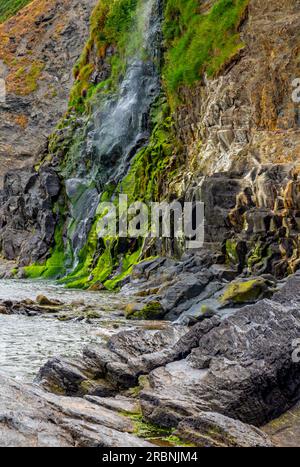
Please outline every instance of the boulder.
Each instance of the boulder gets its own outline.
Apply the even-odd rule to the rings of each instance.
[[[0,215],[0,241],[4,258],[9,260],[18,259],[20,266],[26,266],[46,259],[54,239],[55,228],[57,221],[57,216],[53,210],[53,204],[58,198],[60,191],[60,181],[58,176],[54,170],[50,168],[42,168],[38,173],[31,167],[8,172],[5,176]]]
[[[110,382],[105,380],[102,378],[103,374],[99,368],[95,368],[90,364],[90,360],[81,361],[77,359],[71,359],[56,357],[48,361],[40,370],[36,380],[45,389],[53,393],[68,396],[75,396],[94,395],[106,397],[112,396],[116,393],[116,389]]]
[[[265,297],[270,297],[274,291],[274,284],[262,277],[256,278],[249,278],[242,280],[241,279],[230,283],[226,288],[224,292],[220,298],[220,301],[223,306],[237,306],[243,304],[250,303],[254,303],[259,300]]]
[[[1,314],[5,315],[10,314],[9,309],[9,308],[3,305],[0,305],[0,314]]]
[[[253,426],[245,424],[239,421],[214,412],[203,412],[195,417],[185,419],[184,421],[180,422],[174,434],[182,439],[190,442],[199,447],[272,447],[273,444],[267,435],[262,431]]]
[[[146,320],[153,320],[162,319],[166,313],[160,303],[155,301],[151,301],[145,304],[128,304],[125,309],[125,314],[127,319]]]
[[[171,311],[175,307],[188,300],[198,296],[205,288],[213,277],[209,271],[195,274],[191,272],[186,272],[176,277],[176,281],[172,286],[168,287],[161,291],[162,296],[161,301],[163,308],[167,311]]]
[[[54,300],[50,299],[47,297],[43,295],[38,295],[36,299],[36,301],[39,305],[44,306],[61,306],[62,304],[63,303],[57,300]]]
[[[106,392],[115,393],[117,389],[137,386],[140,374],[148,373],[148,369],[139,358],[145,354],[153,354],[171,346],[185,333],[185,328],[180,326],[173,327],[169,324],[164,331],[135,329],[127,331],[122,331],[111,337],[107,345],[97,345],[86,347],[81,358],[75,359],[69,359],[58,357],[50,359],[40,370],[36,380],[41,386],[50,391],[68,395],[76,395],[91,394],[91,387],[95,395],[94,384],[101,385],[102,391],[106,383]]]
[[[263,300],[256,304],[245,307],[209,330],[198,339],[200,328],[211,320],[195,325],[175,346],[182,349],[181,360],[174,358],[174,353],[166,350],[160,353],[166,355],[164,359],[149,355],[149,367],[153,366],[155,360],[165,365],[159,365],[149,373],[149,390],[142,391],[140,396],[143,410],[146,416],[156,423],[168,423],[174,426],[187,416],[194,416],[200,411],[214,411],[256,426],[261,425],[289,409],[300,397],[300,366],[292,361],[293,340],[298,338],[300,330],[300,315],[299,308],[287,308],[277,302],[269,300]],[[143,356],[144,363],[147,356]]]

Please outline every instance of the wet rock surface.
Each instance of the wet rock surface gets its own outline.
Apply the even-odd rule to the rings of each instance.
[[[134,447],[151,446],[148,442],[138,438],[132,433],[134,429],[133,425],[129,419],[113,411],[79,398],[65,398],[46,393],[34,386],[21,385],[13,380],[0,375],[0,422],[1,438],[0,443],[2,447],[97,447],[130,446]]]
[[[28,299],[22,301],[2,300],[0,303],[0,314],[9,315],[22,315],[31,317],[36,316],[48,315],[52,313],[57,313],[72,307],[65,305],[61,302],[57,301],[52,301],[44,297],[43,300],[36,300],[36,301]],[[37,298],[42,298],[41,296]]]
[[[106,392],[116,393],[119,389],[127,389],[138,385],[139,376],[147,373],[147,368],[134,367],[134,362],[139,362],[142,355],[157,351],[165,348],[177,341],[180,336],[185,333],[185,329],[168,325],[164,331],[135,329],[118,333],[110,339],[107,345],[86,347],[81,358],[68,360],[60,357],[49,360],[41,369],[36,379],[46,390],[54,390],[68,395],[81,394],[86,394],[102,396]]]
[[[277,289],[278,285],[276,278],[269,274],[259,276],[238,274],[238,268],[231,268],[223,264],[218,264],[220,254],[204,249],[194,254],[187,254],[179,261],[166,258],[160,258],[143,262],[134,267],[132,275],[122,289],[122,294],[136,297],[136,302],[130,302],[125,310],[125,314],[130,319],[137,317],[145,319],[161,318],[178,322],[178,324],[193,324],[215,314],[223,316],[238,307],[257,302],[265,297],[271,297]]]
[[[151,419],[161,422],[169,418],[171,423],[177,423],[183,416],[192,415],[199,410],[208,410],[215,411],[254,425],[259,426],[290,408],[299,398],[300,378],[299,365],[292,362],[292,342],[299,336],[299,313],[297,309],[285,308],[275,301],[264,300],[255,305],[249,306],[223,321],[200,339],[197,345],[192,349],[185,360],[170,362],[166,366],[155,369],[149,376],[150,388],[141,394],[142,406]]]
[[[252,426],[247,425],[241,422],[219,414],[211,412],[204,412],[193,418],[188,418],[180,423],[175,433],[180,437],[201,447],[272,447],[272,443],[267,435],[260,430]]]
[[[63,397],[47,393],[35,386],[29,385],[21,385],[13,380],[0,375],[1,386],[0,393],[0,419],[1,437],[0,446],[5,447],[143,447],[150,447],[154,445],[136,436],[136,418],[141,419],[139,402],[135,399],[123,396],[117,396],[113,398],[106,397],[88,396],[84,399],[75,397]],[[198,418],[189,418],[179,424],[176,434],[177,443],[188,443],[195,446],[213,446],[220,447],[229,446],[233,447],[262,446],[268,447],[272,445],[267,435],[254,428],[219,414],[207,413],[201,413]],[[153,425],[149,428],[163,434],[163,431]]]
[[[50,389],[53,382],[65,392],[76,393],[82,384],[82,374],[86,375],[89,370],[89,379],[97,385],[97,378],[113,386],[116,391],[133,390],[137,395],[144,417],[153,423],[168,428],[175,427],[189,439],[197,443],[206,445],[222,443],[241,445],[270,445],[270,441],[249,425],[258,427],[279,416],[294,406],[300,397],[300,366],[292,360],[293,340],[298,338],[300,330],[299,301],[300,274],[288,279],[285,286],[270,299],[264,299],[253,305],[249,305],[222,319],[216,316],[204,320],[189,328],[174,326],[161,331],[124,331],[112,337],[106,345],[85,349],[83,358],[76,361],[67,362],[60,359],[51,360],[41,369],[38,379],[44,387]],[[205,428],[211,424],[221,427],[222,435],[205,439]],[[294,300],[287,302],[290,290],[294,290]],[[202,418],[204,412],[219,414]],[[227,423],[226,418],[234,419]]]
[[[300,405],[298,402],[297,404],[278,418],[272,421],[263,427],[263,431],[267,434],[275,445],[279,447],[299,447],[300,431]]]

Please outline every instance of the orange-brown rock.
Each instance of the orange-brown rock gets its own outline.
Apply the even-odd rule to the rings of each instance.
[[[96,0],[35,0],[13,17],[0,26],[0,78],[5,78],[7,94],[6,103],[0,105],[0,186],[5,171],[34,162],[34,158],[42,153],[47,143],[47,138],[54,128],[67,107],[69,93],[73,82],[72,69],[81,52],[89,32],[89,18]]]

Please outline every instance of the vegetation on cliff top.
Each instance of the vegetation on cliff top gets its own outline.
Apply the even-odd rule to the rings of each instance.
[[[125,57],[139,45],[136,32],[132,27],[136,13],[139,0],[100,0],[96,6],[91,17],[90,36],[87,42],[80,58],[74,68],[74,76],[76,80],[70,98],[70,107],[82,113],[86,108],[84,105],[97,89],[101,91],[106,85],[106,89],[111,87],[125,68],[126,64]],[[96,68],[105,59],[110,70],[110,75],[108,79],[95,86],[90,79],[93,72]],[[108,59],[107,55],[107,51],[109,47],[113,47],[113,52]]]
[[[18,11],[28,4],[28,3],[33,0],[0,0],[0,23],[1,23],[5,21],[9,18],[16,14]]]
[[[210,77],[214,76],[244,47],[238,29],[245,15],[249,0],[216,0],[211,8],[206,11],[202,11],[199,5],[199,0],[165,0],[164,5],[163,34],[165,41],[165,65],[163,71],[163,79],[170,103],[176,102],[179,86],[190,85],[200,80],[205,73]],[[91,19],[91,31],[89,39],[79,60],[74,69],[74,75],[76,79],[70,99],[70,107],[82,112],[86,109],[85,104],[97,88],[101,91],[109,88],[118,81],[121,73],[125,70],[127,57],[140,47],[137,28],[133,28],[133,23],[140,0],[101,0],[94,9]],[[110,68],[110,75],[108,79],[94,87],[90,79],[97,63],[105,60]],[[112,53],[107,57],[107,49],[112,46]]]
[[[166,57],[166,64],[164,70],[164,78],[168,92],[172,95],[182,85],[190,85],[201,78],[205,72],[210,78],[217,74],[239,51],[243,46],[238,30],[245,13],[249,0],[216,0],[209,11],[200,12],[199,0],[166,0],[164,27],[163,31],[167,48]]]

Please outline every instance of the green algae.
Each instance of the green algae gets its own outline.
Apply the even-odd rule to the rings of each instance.
[[[153,320],[160,319],[164,316],[164,311],[160,303],[155,301],[152,301],[143,306],[140,310],[135,308],[135,306],[130,306],[130,303],[126,308],[125,313],[127,319],[146,320]]]

